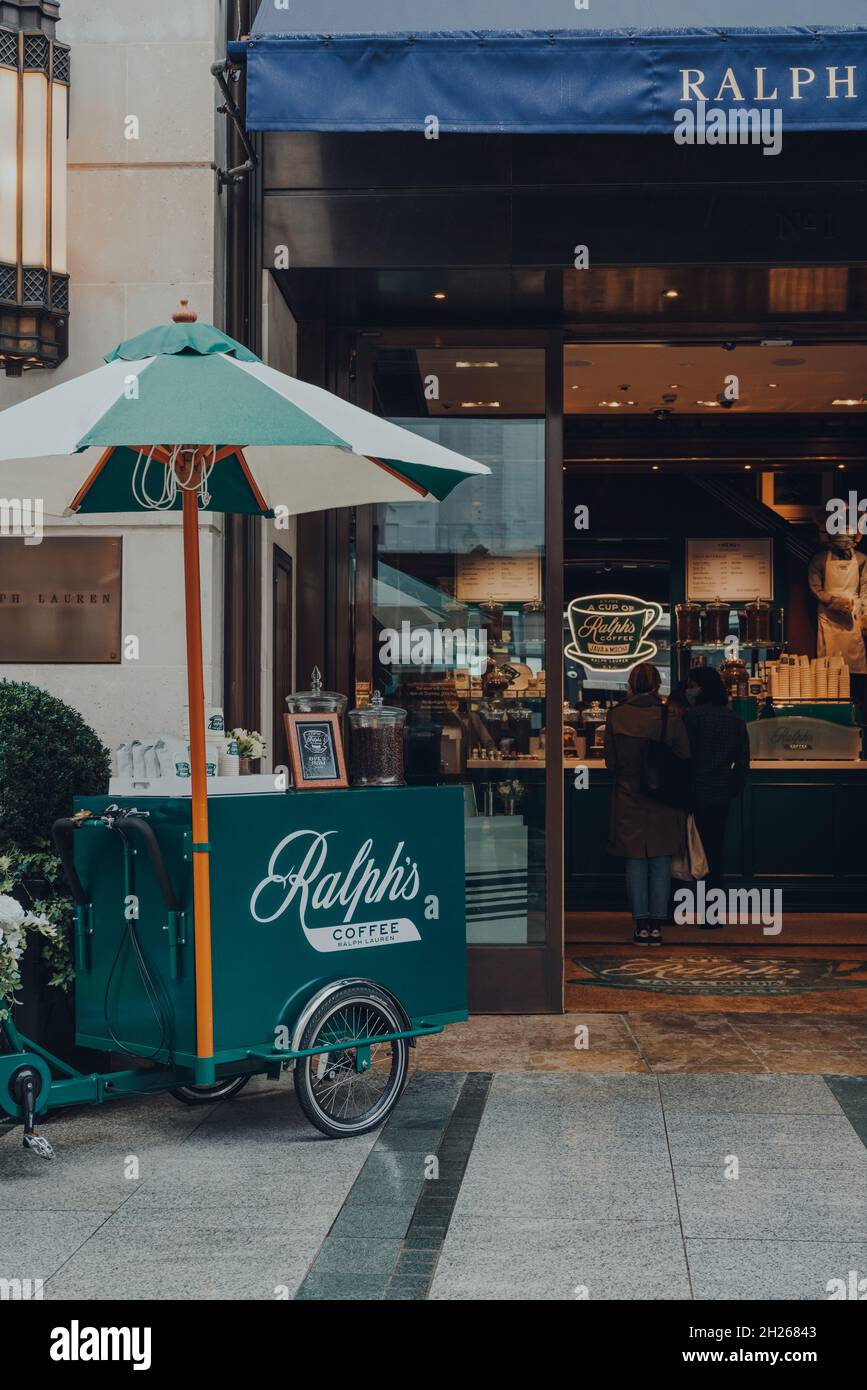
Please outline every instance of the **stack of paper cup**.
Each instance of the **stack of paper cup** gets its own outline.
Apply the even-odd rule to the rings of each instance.
[[[240,762],[237,741],[230,736],[223,739],[220,745],[219,762],[219,774],[223,776],[240,776]]]
[[[206,706],[204,711],[206,736],[223,736],[225,732],[225,725],[223,708],[214,706]],[[189,726],[189,706],[185,704],[183,718],[183,736],[188,739],[190,735]]]

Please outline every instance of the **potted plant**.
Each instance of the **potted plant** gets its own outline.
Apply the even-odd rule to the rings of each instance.
[[[262,735],[257,731],[249,731],[241,728],[237,728],[230,731],[230,736],[237,744],[239,759],[239,770],[242,775],[249,774],[254,770],[252,765],[259,762],[264,755],[267,745]]]

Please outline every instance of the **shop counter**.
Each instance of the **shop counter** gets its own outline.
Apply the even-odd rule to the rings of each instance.
[[[753,762],[744,792],[733,802],[728,822],[726,848],[727,887],[782,889],[784,906],[793,911],[867,911],[867,761],[789,760]],[[626,910],[623,860],[608,855],[607,844],[613,775],[600,760],[588,760],[589,787],[582,790],[575,787],[574,765],[565,770],[565,901],[567,911]]]

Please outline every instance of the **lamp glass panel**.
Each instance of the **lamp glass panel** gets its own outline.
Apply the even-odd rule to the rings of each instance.
[[[18,74],[9,68],[0,68],[0,262],[8,265],[17,263],[17,203],[18,193],[17,170],[18,122]]]
[[[22,259],[25,266],[47,266],[47,115],[48,83],[44,74],[34,72],[23,74],[23,112],[24,116],[22,190],[23,209],[22,228]]]
[[[55,82],[52,86],[52,160],[51,183],[51,268],[54,273],[63,274],[67,273],[67,104],[68,98],[67,87]]]

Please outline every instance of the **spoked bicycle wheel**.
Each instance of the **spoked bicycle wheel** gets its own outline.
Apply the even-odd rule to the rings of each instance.
[[[300,1105],[311,1122],[330,1139],[363,1134],[381,1125],[399,1099],[407,1078],[409,1049],[407,1038],[375,1044],[361,1054],[364,1070],[358,1068],[356,1049],[343,1047],[344,1043],[401,1031],[405,1024],[391,998],[372,985],[350,985],[336,991],[323,1002],[310,1019],[301,1038],[299,1050],[332,1045],[329,1051],[297,1060],[294,1071],[294,1083]]]

